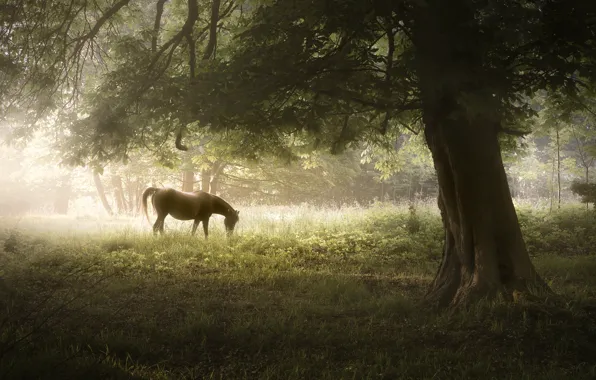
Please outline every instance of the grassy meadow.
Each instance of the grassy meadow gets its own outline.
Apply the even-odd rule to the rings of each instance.
[[[142,218],[113,218],[32,216],[0,219],[0,379],[480,379],[596,379],[596,214],[576,205],[551,212],[540,207],[518,205],[520,221],[535,266],[561,298],[545,303],[483,303],[465,311],[431,312],[419,304],[440,262],[443,228],[436,208],[421,203],[413,212],[404,206],[378,205],[368,208],[346,207],[339,210],[311,207],[242,207],[236,233],[230,240],[224,237],[222,217],[212,217],[209,240],[204,240],[200,227],[195,237],[189,235],[191,224],[166,219],[166,236],[153,237],[150,225]]]

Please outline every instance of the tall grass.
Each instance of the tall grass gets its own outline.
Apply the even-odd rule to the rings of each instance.
[[[190,224],[166,219],[166,235],[154,237],[149,224],[140,218],[77,218],[33,216],[0,221],[0,378],[235,379],[418,379],[425,378],[534,379],[593,379],[596,375],[596,279],[596,257],[588,245],[596,232],[593,215],[572,207],[552,214],[542,209],[520,208],[520,220],[534,263],[552,287],[568,301],[563,305],[505,304],[493,302],[455,313],[435,313],[422,309],[418,303],[433,277],[441,257],[442,233],[438,212],[431,202],[414,207],[379,204],[369,208],[261,207],[239,207],[241,219],[233,239],[225,239],[221,217],[212,219],[210,239],[189,235]]]

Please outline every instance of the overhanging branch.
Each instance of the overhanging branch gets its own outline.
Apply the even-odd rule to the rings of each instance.
[[[167,0],[158,0],[156,7],[156,13],[153,32],[152,41],[152,53],[156,53],[157,49],[157,44],[159,33],[161,22],[161,18],[163,13],[164,7],[164,5]]]

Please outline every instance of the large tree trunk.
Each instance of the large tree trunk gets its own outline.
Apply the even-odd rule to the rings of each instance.
[[[108,215],[112,216],[113,212],[111,207],[107,199],[105,192],[105,190],[101,181],[100,175],[96,172],[94,172],[93,175],[94,183],[96,187],[97,192],[103,206]]]
[[[438,202],[445,229],[445,242],[442,262],[428,294],[428,299],[440,306],[467,304],[480,298],[502,295],[509,299],[513,297],[515,292],[526,292],[534,286],[546,288],[531,263],[521,232],[509,189],[498,142],[496,129],[478,119],[472,120],[462,117],[454,118],[453,107],[446,107],[424,116],[426,138],[433,157],[440,189]]]
[[[414,9],[415,27],[412,40],[418,50],[416,56],[425,136],[432,155],[437,174],[439,189],[438,202],[445,230],[445,240],[442,261],[427,296],[429,301],[440,307],[464,305],[485,297],[491,298],[502,295],[510,299],[518,292],[526,292],[534,286],[546,288],[530,261],[513,204],[500,152],[497,129],[500,125],[498,88],[491,90],[491,86],[500,86],[498,74],[486,65],[482,50],[475,47],[474,38],[480,31],[473,27],[471,21],[477,16],[466,0],[443,1],[436,0]]]

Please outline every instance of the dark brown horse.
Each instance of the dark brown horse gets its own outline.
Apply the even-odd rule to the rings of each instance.
[[[192,234],[194,235],[200,222],[202,222],[205,235],[207,239],[209,219],[213,214],[219,214],[225,216],[224,223],[228,235],[232,233],[235,226],[239,219],[239,211],[233,209],[233,207],[221,198],[217,196],[201,191],[191,192],[181,192],[171,188],[161,188],[149,187],[143,193],[142,199],[143,205],[143,209],[148,221],[150,222],[147,211],[147,198],[152,195],[152,204],[157,214],[157,218],[153,226],[154,234],[158,231],[163,234],[164,230],[164,220],[168,214],[179,220],[194,220]]]

